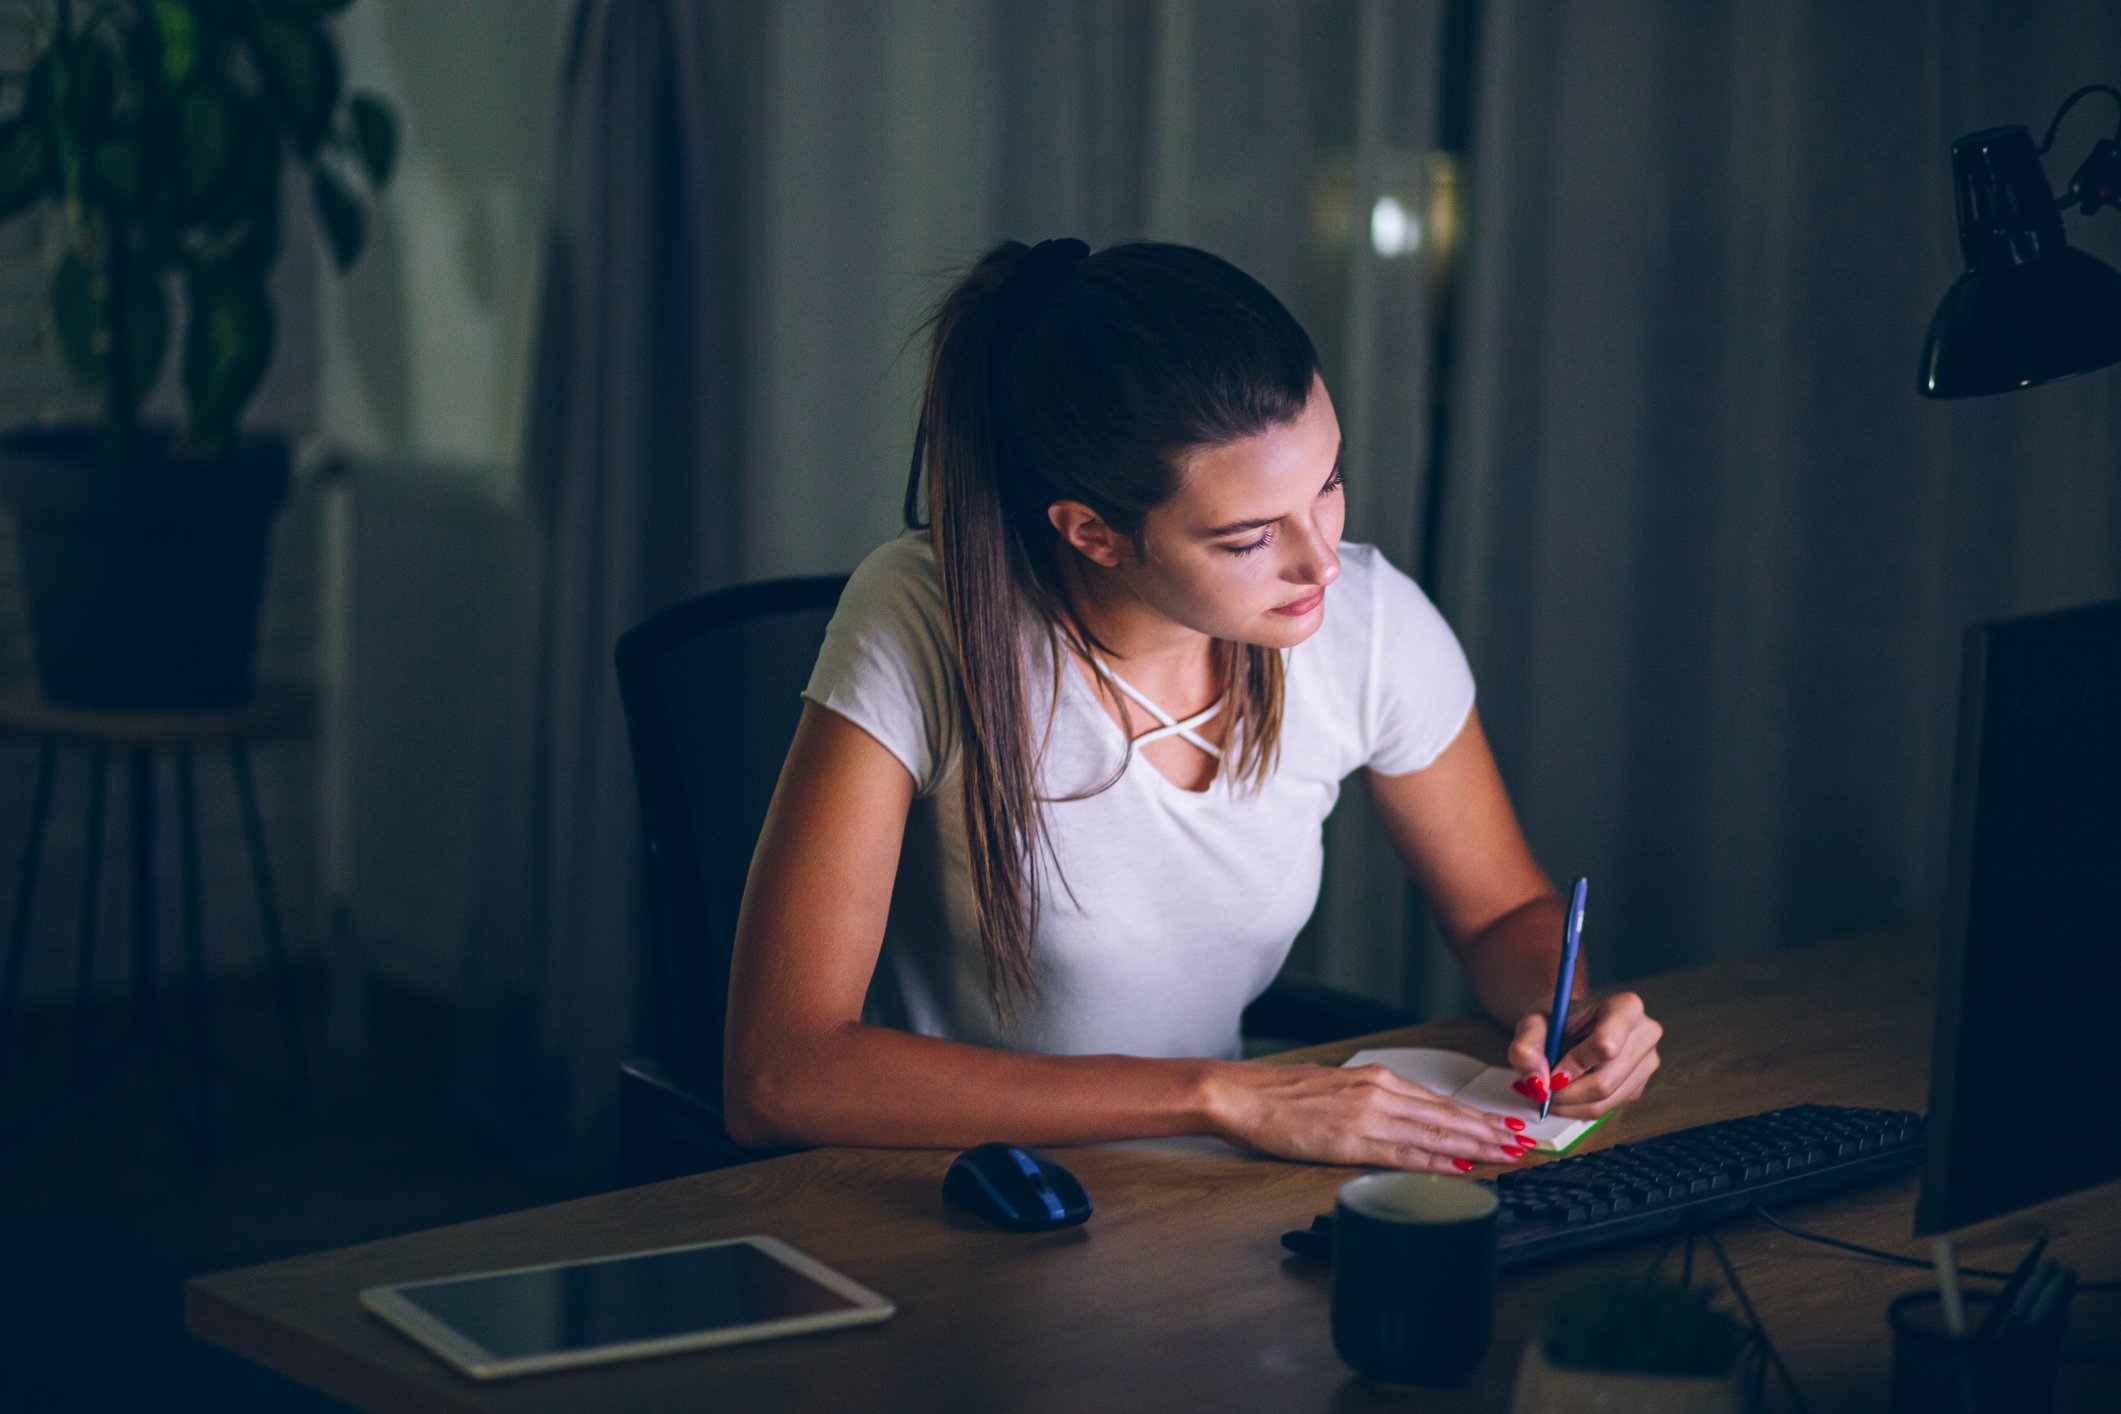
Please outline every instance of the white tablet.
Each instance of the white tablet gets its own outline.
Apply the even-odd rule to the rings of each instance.
[[[896,1311],[892,1302],[770,1236],[749,1236],[572,1262],[558,1263],[367,1288],[359,1294],[363,1305],[469,1375],[490,1378],[749,1341],[885,1320]]]

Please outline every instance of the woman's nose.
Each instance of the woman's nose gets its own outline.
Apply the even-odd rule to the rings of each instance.
[[[1340,564],[1336,545],[1323,534],[1318,526],[1307,518],[1301,518],[1300,544],[1293,547],[1294,553],[1288,568],[1289,577],[1303,584],[1324,587],[1334,582],[1340,575]]]

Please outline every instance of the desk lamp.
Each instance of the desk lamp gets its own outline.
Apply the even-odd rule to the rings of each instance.
[[[1980,1148],[1998,1138],[1998,1116],[2022,1116],[2049,1088],[2044,1067],[2055,1064],[2053,1001],[2121,995],[2121,963],[2114,948],[2071,949],[2035,940],[2096,936],[2113,925],[2103,879],[2121,842],[2113,801],[2121,794],[2121,743],[2110,727],[2121,707],[2121,602],[1972,628],[1967,635],[1925,1173],[1916,1216],[1917,1235],[1940,1233],[2121,1176],[2121,1134],[2106,1133],[2072,1150],[2060,1167],[2010,1178],[1981,1161]],[[1951,147],[1959,232],[1968,267],[1939,304],[1923,344],[1919,391],[1932,398],[1975,396],[2048,382],[2121,361],[2121,272],[2066,244],[2058,207],[2075,203],[2086,216],[2121,202],[2121,131],[2096,143],[2057,202],[2040,164],[2065,116],[2081,99],[2098,92],[2121,106],[2121,90],[2092,83],[2065,98],[2037,149],[2022,125],[1998,127],[1960,137]],[[2045,1118],[2069,1125],[2066,1105]]]
[[[1967,633],[1948,883],[1924,1163],[1914,1233],[1938,1234],[2121,1177],[2121,1136],[2105,1131],[2038,1174],[2008,1174],[1990,1158],[1999,1130],[2016,1127],[2080,1056],[2055,1056],[2052,1041],[2088,1019],[2080,1011],[2121,989],[2121,961],[2112,949],[2081,945],[2112,926],[2107,890],[2095,884],[2121,847],[2113,803],[2121,788],[2121,743],[2110,727],[2121,704],[2121,602],[1972,628]],[[1951,146],[1958,227],[1967,269],[1939,303],[1923,343],[1917,390],[1931,398],[1979,396],[2053,381],[2121,362],[2121,273],[2066,243],[2058,208],[2074,204],[2087,216],[2121,201],[2121,123],[2082,160],[2060,199],[2052,197],[2041,161],[2069,109],[2094,92],[2121,103],[2121,91],[2093,83],[2066,97],[2037,149],[2024,126],[2010,125],[1962,136]],[[2075,1275],[2051,1262],[2034,1272],[2045,1235],[2024,1256],[1977,1333],[1962,1325],[1951,1239],[1934,1242],[1941,1300],[1952,1335],[1960,1408],[1972,1407],[1972,1357],[1984,1339],[2009,1331],[2022,1306],[2032,1321],[2079,1289]]]
[[[2049,151],[2062,118],[2082,97],[2101,92],[2121,106],[2121,91],[2096,83],[2079,89],[2064,101],[2037,149],[2023,125],[2003,126],[1963,136],[1951,145],[1958,226],[1967,269],[1939,303],[1924,341],[1917,387],[1925,397],[1944,398],[1984,395],[2050,382],[2121,361],[2121,272],[2066,242],[2059,211],[2074,203],[2087,216],[2108,205],[2121,206],[2121,122],[2114,137],[2099,140],[2078,168],[2061,198],[2052,197],[2040,157]]]

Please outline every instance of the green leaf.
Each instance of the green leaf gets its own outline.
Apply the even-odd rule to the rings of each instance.
[[[218,91],[202,84],[186,87],[174,103],[173,144],[179,167],[177,181],[180,209],[187,214],[204,212],[229,179],[237,153],[236,119],[230,101]]]
[[[272,310],[262,279],[241,275],[229,277],[212,270],[199,272],[188,284],[189,309],[182,377],[188,424],[195,440],[211,445],[225,442],[234,433],[244,409],[261,384],[270,361],[274,335]]]
[[[311,156],[326,134],[340,95],[340,74],[336,52],[327,34],[312,22],[286,18],[268,11],[253,14],[250,25],[256,56],[296,133],[298,150],[305,158]]]
[[[90,268],[71,250],[63,259],[54,276],[51,302],[61,354],[78,387],[87,392],[100,391],[104,382],[104,369],[97,353],[97,321]]]
[[[351,267],[360,254],[364,239],[364,218],[360,206],[328,170],[320,167],[313,170],[313,194],[317,213],[326,233],[338,268],[343,271]]]
[[[52,303],[60,348],[67,366],[81,389],[105,397],[113,391],[109,377],[120,354],[116,332],[121,313],[109,305],[112,292],[106,284],[100,291],[96,271],[70,250],[54,276]],[[167,299],[159,271],[134,261],[124,282],[122,370],[130,404],[135,405],[153,384],[166,354],[169,331]]]
[[[127,212],[139,202],[143,181],[142,157],[138,143],[128,136],[119,135],[105,138],[96,145],[91,157],[90,167],[97,189],[109,199],[107,204],[119,211]]]
[[[25,92],[24,107],[18,116],[25,121],[41,121],[48,118],[54,107],[53,97],[55,58],[60,46],[54,42],[39,55],[24,78]]]
[[[56,109],[84,143],[98,132],[112,111],[116,88],[114,68],[109,48],[95,39],[80,39],[63,46],[53,45],[55,61],[51,74]]]
[[[386,185],[394,168],[397,149],[397,125],[391,109],[376,96],[363,92],[352,96],[349,106],[357,147],[371,182],[378,188]]]
[[[197,72],[204,58],[207,37],[199,11],[186,0],[149,0],[148,15],[150,26],[156,38],[162,76],[171,88],[182,87]]]
[[[170,330],[167,292],[161,270],[137,259],[130,263],[125,310],[127,335],[125,350],[129,374],[128,385],[135,405],[153,387],[166,357]]]
[[[55,171],[50,143],[40,124],[19,119],[0,125],[0,220],[8,219],[27,208],[50,192]]]

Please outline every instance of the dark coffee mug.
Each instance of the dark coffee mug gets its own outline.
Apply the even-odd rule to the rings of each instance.
[[[1336,1351],[1359,1374],[1384,1383],[1435,1386],[1457,1383],[1481,1363],[1491,1342],[1499,1203],[1493,1191],[1467,1178],[1385,1171],[1344,1183],[1337,1196],[1333,1241],[1331,1330]]]

